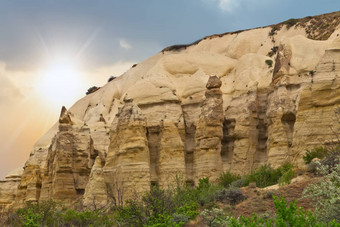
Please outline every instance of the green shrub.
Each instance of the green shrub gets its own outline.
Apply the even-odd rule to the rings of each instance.
[[[176,224],[183,225],[189,221],[190,217],[187,216],[183,214],[174,214],[172,218],[171,222]]]
[[[87,90],[86,95],[88,95],[92,93],[93,93],[99,89],[100,89],[100,87],[94,86],[91,87]]]
[[[269,68],[272,67],[273,61],[271,59],[267,59],[266,61],[265,59],[265,62],[268,66]]]
[[[328,166],[330,170],[331,170],[336,167],[336,165],[340,164],[340,148],[339,146],[329,149],[329,150],[326,156],[322,161],[321,159],[321,165],[326,166]]]
[[[231,223],[231,219],[233,219],[232,217],[225,215],[222,209],[214,208],[212,209],[207,209],[203,210],[200,214],[206,224],[210,227],[229,226]]]
[[[290,184],[291,180],[295,177],[295,171],[291,169],[290,169],[287,171],[282,173],[282,176],[279,178],[278,183],[281,186],[285,185]]]
[[[110,226],[114,225],[114,221],[111,215],[109,214],[98,211],[88,211],[90,210],[78,211],[64,208],[62,205],[51,200],[38,203],[27,203],[24,208],[21,208],[16,211],[15,215],[11,215],[11,218],[7,219],[7,224],[11,226],[88,226],[92,225],[103,226]]]
[[[227,226],[236,227],[251,226],[255,227],[262,226],[271,226],[284,227],[288,226],[292,227],[315,226],[328,226],[324,223],[317,222],[317,219],[313,216],[312,212],[306,212],[301,208],[297,207],[296,201],[292,203],[287,204],[283,197],[279,198],[274,197],[274,203],[276,210],[276,215],[268,216],[265,218],[259,217],[255,214],[251,217],[243,217],[235,218],[231,216],[224,213],[223,210],[215,208],[210,210],[206,209],[202,211],[200,215],[208,226]],[[331,226],[340,226],[334,222]]]
[[[245,179],[238,179],[240,180],[233,181],[230,185],[230,187],[239,188],[240,188],[245,185]]]
[[[247,185],[251,182],[256,182],[256,186],[261,188],[276,184],[281,175],[280,176],[280,171],[278,171],[272,168],[268,165],[263,165],[265,166],[262,166],[257,170],[253,172],[249,175],[245,176],[245,184]]]
[[[327,149],[323,147],[317,147],[310,150],[306,150],[306,152],[304,156],[303,155],[303,159],[305,163],[306,164],[310,164],[313,159],[316,158],[323,159],[328,153],[328,149]]]
[[[313,216],[311,212],[305,212],[302,208],[298,207],[297,206],[297,201],[287,204],[283,197],[279,198],[273,197],[274,199],[274,203],[276,210],[275,226],[315,226],[316,222],[316,218]]]
[[[182,184],[177,184],[175,188],[166,189],[162,189],[157,186],[153,187],[150,191],[145,193],[141,200],[130,200],[125,207],[120,207],[117,209],[116,218],[117,222],[122,225],[135,226],[182,226],[190,219],[194,219],[198,214],[198,207],[199,209],[198,201],[201,196],[209,191],[212,185],[210,184],[208,179],[202,179],[199,188],[192,189]]]
[[[319,182],[311,185],[306,188],[303,193],[304,197],[311,198],[314,202],[315,209],[315,213],[319,220],[326,222],[333,220],[340,222],[340,163],[334,167],[325,166],[321,165],[318,169],[319,174],[325,177]]]
[[[232,205],[234,205],[240,202],[246,198],[243,194],[239,188],[230,187],[226,189],[222,189],[216,192],[217,196],[217,197],[219,201],[231,204]]]
[[[222,172],[219,177],[219,184],[224,187],[226,188],[232,183],[242,178],[239,175],[230,173],[229,171],[226,172]]]
[[[288,20],[284,22],[283,23],[287,26],[287,30],[288,29],[293,26],[298,22],[298,19],[292,18]]]
[[[274,169],[268,165],[264,165],[260,167],[255,171],[254,171],[250,174],[244,177],[245,181],[244,186],[249,185],[249,183],[254,182],[255,182],[257,187],[263,188],[269,186],[279,183],[279,179],[282,184],[291,182],[290,181],[295,175],[294,171],[292,170],[293,166],[289,163],[285,163],[280,167],[276,169]],[[281,176],[283,178],[280,180]]]

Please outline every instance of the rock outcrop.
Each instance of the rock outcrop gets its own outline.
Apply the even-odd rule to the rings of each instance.
[[[0,206],[4,208],[19,207],[26,201],[60,200],[69,205],[78,203],[91,209],[122,204],[125,200],[150,189],[152,185],[167,187],[179,179],[184,179],[187,183],[196,184],[200,178],[205,177],[215,181],[223,170],[241,174],[245,174],[266,163],[275,167],[289,160],[302,167],[302,156],[306,150],[319,145],[339,143],[337,133],[340,129],[340,29],[340,12],[301,19],[294,25],[283,23],[267,27],[206,37],[192,45],[178,45],[170,47],[132,68],[128,71],[77,102],[68,110],[62,109],[59,121],[34,147],[22,173],[8,176],[5,180],[0,182]],[[325,23],[329,26],[313,26]]]

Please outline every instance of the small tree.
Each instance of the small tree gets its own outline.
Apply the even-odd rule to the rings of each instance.
[[[91,87],[87,90],[86,95],[88,95],[98,90],[100,87],[93,86]]]

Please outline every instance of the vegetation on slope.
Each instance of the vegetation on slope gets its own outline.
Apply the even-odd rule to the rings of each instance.
[[[250,174],[243,177],[227,172],[221,174],[218,182],[212,183],[206,178],[200,179],[198,186],[193,188],[185,184],[182,180],[178,178],[175,185],[167,189],[162,189],[156,186],[139,198],[127,201],[125,205],[93,211],[87,210],[76,210],[65,207],[61,204],[53,201],[47,201],[39,204],[27,203],[26,207],[19,209],[8,216],[5,225],[12,226],[179,226],[190,225],[190,219],[193,225],[208,226],[339,226],[340,208],[340,174],[339,151],[327,152],[326,158],[317,163],[316,174],[323,177],[321,181],[307,187],[304,191],[304,197],[312,200],[316,211],[306,211],[297,205],[297,201],[288,202],[282,197],[276,197],[272,191],[262,191],[262,200],[269,200],[275,208],[274,213],[264,212],[250,216],[238,216],[235,207],[248,200],[246,192],[242,187],[249,184],[248,189],[260,194],[257,188],[280,183],[281,185],[288,184],[295,175],[293,166],[287,163],[276,169],[264,165]],[[311,155],[311,152],[307,152],[304,159]]]

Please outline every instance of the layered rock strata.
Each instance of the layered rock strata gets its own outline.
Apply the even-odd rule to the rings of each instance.
[[[152,185],[168,187],[179,179],[195,185],[201,177],[207,177],[215,181],[222,171],[245,174],[265,164],[276,167],[287,161],[293,162],[298,166],[303,167],[301,158],[306,150],[317,146],[337,144],[340,119],[340,61],[340,17],[338,12],[299,20],[294,26],[288,26],[284,23],[267,27],[207,37],[191,45],[179,45],[170,47],[132,68],[119,77],[75,103],[69,110],[62,109],[59,121],[49,132],[36,143],[22,173],[0,182],[0,206],[5,208],[22,206],[26,201],[60,200],[68,204],[78,203],[91,209],[122,204],[127,199],[149,190]],[[324,27],[314,27],[315,22],[329,24],[327,31]]]

